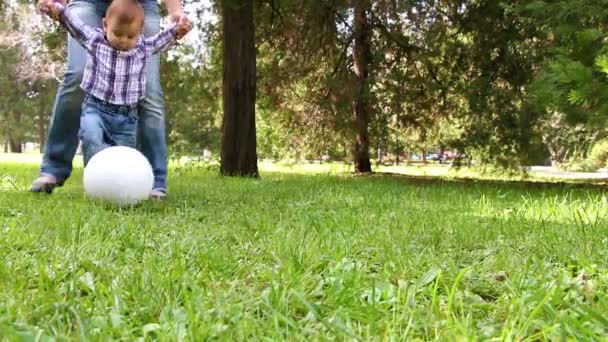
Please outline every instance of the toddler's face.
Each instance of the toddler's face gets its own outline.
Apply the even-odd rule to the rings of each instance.
[[[142,33],[142,24],[140,20],[134,20],[129,23],[120,23],[114,18],[104,18],[104,30],[107,39],[113,48],[123,51],[134,49]]]

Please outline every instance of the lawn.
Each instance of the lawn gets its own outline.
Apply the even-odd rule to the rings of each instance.
[[[523,183],[423,181],[400,176],[353,176],[348,173],[275,168],[265,167],[259,180],[222,178],[213,170],[193,165],[172,168],[169,200],[121,210],[87,201],[83,196],[80,169],[67,185],[51,196],[29,194],[25,190],[36,173],[36,164],[0,163],[0,335],[9,340],[80,339],[105,341],[111,339],[182,340],[327,340],[465,340],[600,340],[608,334],[608,202],[604,190],[563,185],[535,185]]]

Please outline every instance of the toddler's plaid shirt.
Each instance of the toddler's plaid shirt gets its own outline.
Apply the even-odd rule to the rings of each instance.
[[[157,53],[168,47],[176,41],[176,28],[175,24],[168,29],[148,38],[141,36],[135,48],[127,51],[123,51],[113,48],[108,42],[102,29],[87,26],[65,6],[55,3],[61,11],[61,22],[68,31],[86,50],[88,56],[81,86],[85,92],[103,101],[118,105],[134,105],[145,96],[146,72],[146,65],[148,57]]]

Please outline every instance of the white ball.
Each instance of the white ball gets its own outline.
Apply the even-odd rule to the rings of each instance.
[[[84,171],[84,176],[83,180],[85,192],[89,198],[103,200],[119,206],[126,206],[133,205],[148,198],[152,189],[154,180],[153,172],[150,164],[146,158],[137,150],[129,147],[121,146],[113,146],[105,149],[94,155],[89,161]]]

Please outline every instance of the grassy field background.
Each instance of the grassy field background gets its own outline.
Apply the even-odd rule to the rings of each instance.
[[[608,242],[607,197],[602,188],[581,188],[570,185],[533,185],[522,183],[427,181],[397,176],[353,176],[341,169],[316,169],[263,164],[260,180],[222,178],[211,168],[189,164],[171,168],[170,197],[166,202],[148,202],[131,209],[118,209],[88,201],[82,193],[80,168],[66,185],[51,196],[30,194],[25,191],[38,170],[35,159],[0,162],[0,335],[9,340],[64,339],[108,340],[119,339],[199,340],[203,339],[242,340],[276,339],[403,340],[563,340],[602,340],[608,332]]]

